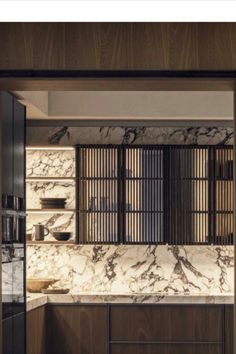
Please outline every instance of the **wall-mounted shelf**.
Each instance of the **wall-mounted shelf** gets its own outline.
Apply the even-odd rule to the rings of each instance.
[[[48,182],[52,181],[52,182],[56,181],[61,182],[73,182],[75,181],[75,177],[27,177],[26,180],[26,182]]]
[[[56,146],[52,145],[42,146],[38,145],[40,146],[26,146],[26,151],[48,151],[46,150],[51,151],[74,151],[75,149],[74,147],[68,146]]]
[[[75,209],[58,209],[60,208],[56,209],[56,208],[54,209],[27,209],[26,213],[72,213],[76,211]]]
[[[49,244],[58,245],[75,245],[75,242],[73,241],[27,241],[27,244],[31,245],[35,245],[40,244],[40,245],[44,244],[51,245]]]

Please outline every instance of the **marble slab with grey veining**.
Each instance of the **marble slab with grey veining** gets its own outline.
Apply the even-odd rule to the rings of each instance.
[[[48,145],[73,146],[77,144],[161,144],[187,144],[200,145],[204,144],[211,145],[220,144],[218,145],[233,144],[233,127],[199,127],[152,127],[111,127],[107,126],[101,127],[77,127],[64,126],[60,127],[30,127],[27,130],[27,145]]]
[[[67,294],[48,295],[40,294],[27,294],[27,311],[30,311],[47,303],[70,304],[77,304],[92,303],[96,304],[101,303],[138,304],[208,304],[234,304],[234,298],[233,294],[221,295],[223,294],[207,295],[200,294],[192,295],[181,294],[171,295],[160,293],[148,293],[144,294],[132,293],[95,293],[86,293],[72,294]]]
[[[232,293],[234,288],[234,253],[233,246],[182,246],[112,245],[36,245],[27,247],[27,277],[36,277],[51,278],[57,276],[59,280],[57,287],[69,288],[72,293],[136,293],[165,293],[171,295],[182,293],[187,295],[202,294],[223,294]]]
[[[64,178],[75,177],[75,154],[73,150],[66,150],[62,151],[52,150],[37,150],[27,150],[26,169],[26,177],[41,177],[50,178],[55,177],[60,178],[60,177]],[[41,143],[43,146],[44,140],[43,136],[38,135],[40,136]]]

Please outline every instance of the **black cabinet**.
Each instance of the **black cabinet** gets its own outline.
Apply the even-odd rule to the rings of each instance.
[[[0,92],[0,194],[0,238],[2,245],[1,250],[2,254],[1,277],[2,318],[0,324],[3,333],[1,353],[6,354],[25,354],[25,301],[26,297],[25,290],[25,205],[25,118],[25,107],[19,103],[12,94],[5,92]]]
[[[21,313],[5,319],[4,319],[2,323],[3,329],[3,338],[2,342],[3,348],[3,354],[24,354],[26,353],[25,346],[25,313]]]
[[[26,352],[26,335],[25,330],[26,332],[25,319],[25,313],[21,313],[16,315],[13,317],[13,353],[16,354],[25,354]]]
[[[77,150],[77,239],[79,243],[92,243],[161,244],[233,244],[233,146],[200,146],[178,145],[78,145]]]
[[[2,208],[7,209],[24,210],[24,204],[25,190],[24,186],[25,172],[25,107],[17,101],[15,97],[9,93],[5,92],[0,92],[0,114],[1,152],[0,166],[1,178],[1,186]]]
[[[16,197],[20,198],[20,205],[18,205],[18,210],[23,208],[22,202],[25,197],[24,182],[25,184],[25,107],[16,100],[14,98],[14,133],[13,131],[14,138],[13,157],[14,155],[13,164],[13,193]]]
[[[4,319],[2,322],[2,341],[3,353],[6,354],[10,354],[14,353],[13,348],[13,322],[12,317],[11,317]]]
[[[1,102],[0,106],[1,110],[0,112],[0,116],[1,148],[1,189],[3,208],[7,208],[11,209],[13,205],[13,198],[12,200],[13,192],[13,123],[14,119],[13,112],[13,96],[6,92],[1,92],[0,95]]]

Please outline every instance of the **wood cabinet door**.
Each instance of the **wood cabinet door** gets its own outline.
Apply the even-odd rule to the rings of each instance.
[[[48,351],[47,354],[106,354],[107,352],[107,306],[105,305],[81,305],[77,306],[73,305],[48,305],[48,316],[47,347]]]
[[[130,306],[114,305],[111,308],[111,339],[114,341],[163,341],[170,342],[175,341],[188,342],[186,341],[197,342],[223,342],[223,334],[224,310],[223,306],[211,305],[196,305],[134,305]]]
[[[46,306],[42,306],[42,307],[37,308],[27,312],[27,354],[46,354]]]
[[[234,335],[234,309],[233,305],[226,305],[225,308],[225,354],[233,354]]]

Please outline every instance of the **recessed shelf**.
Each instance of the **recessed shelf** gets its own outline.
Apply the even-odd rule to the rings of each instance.
[[[27,209],[26,213],[71,213],[75,212],[75,209]]]
[[[60,150],[63,151],[75,151],[75,148],[74,147],[58,146],[27,146],[26,149],[26,151],[43,151],[41,150],[56,151]]]
[[[96,213],[94,214],[99,213],[97,214],[102,213],[104,214],[109,213],[118,213],[118,210],[80,210],[79,213],[84,213],[88,214],[92,213],[92,214]]]
[[[54,244],[54,245],[58,244],[62,244],[75,245],[75,241],[27,241],[26,244],[34,245],[37,244]]]
[[[66,182],[71,182],[69,181],[73,182],[75,181],[75,177],[27,177],[26,180],[26,182],[33,182],[31,181],[38,182],[44,182],[57,181],[61,182],[65,181]]]

